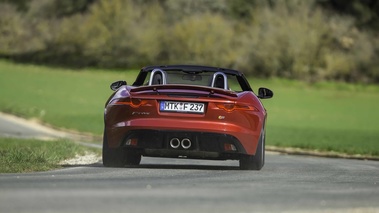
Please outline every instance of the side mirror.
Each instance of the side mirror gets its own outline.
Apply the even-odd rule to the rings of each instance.
[[[273,97],[273,91],[269,90],[271,89],[265,88],[259,88],[258,91],[258,98],[263,99],[268,99]]]
[[[115,81],[117,82],[113,82],[110,86],[111,90],[115,91],[121,87],[121,86],[126,85],[127,85],[126,81]]]

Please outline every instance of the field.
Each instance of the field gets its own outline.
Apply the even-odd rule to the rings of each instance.
[[[263,80],[250,78],[250,83],[255,91],[262,86],[268,87],[274,91],[274,99],[262,100],[269,114],[267,126],[267,141],[268,145],[314,149],[325,151],[335,151],[343,153],[379,156],[379,85],[354,85],[342,83],[319,83],[311,85],[297,81],[278,79]],[[27,65],[20,65],[0,60],[0,111],[14,114],[19,116],[36,119],[59,128],[63,128],[100,135],[103,128],[103,114],[104,104],[107,98],[112,92],[109,88],[110,83],[117,80],[125,80],[132,84],[138,71],[80,70],[76,71],[56,68]]]
[[[373,86],[368,87],[335,83],[321,84],[311,86],[297,82],[288,82],[288,85],[282,80],[278,82],[272,81],[267,84],[276,92],[275,97],[271,100],[263,101],[269,113],[268,128],[268,144],[279,146],[288,146],[309,149],[316,149],[326,151],[336,151],[351,154],[365,154],[379,156],[379,111],[379,95],[378,88]]]

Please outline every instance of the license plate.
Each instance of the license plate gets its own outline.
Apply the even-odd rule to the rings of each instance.
[[[205,104],[203,103],[184,102],[165,101],[161,101],[160,104],[160,111],[171,112],[178,112],[197,113],[204,113]]]

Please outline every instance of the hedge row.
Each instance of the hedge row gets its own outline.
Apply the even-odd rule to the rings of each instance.
[[[305,0],[273,1],[255,1],[236,16],[230,1],[224,0],[217,1],[201,0],[196,1],[176,0],[154,1],[130,0],[103,0],[93,1],[85,11],[71,15],[55,15],[54,0],[35,0],[30,3],[28,12],[21,12],[11,5],[3,2],[0,7],[0,55],[20,61],[74,67],[138,68],[142,66],[154,64],[199,64],[239,69],[250,75],[265,77],[272,77],[276,76],[304,80],[311,82],[322,80],[341,80],[353,82],[379,82],[379,37],[372,32],[356,28],[355,18],[335,14],[321,8],[312,0]]]

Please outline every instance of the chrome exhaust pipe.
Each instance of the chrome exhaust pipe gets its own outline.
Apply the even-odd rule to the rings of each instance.
[[[172,138],[170,141],[170,146],[175,149],[177,149],[181,144],[179,139],[177,138]]]
[[[190,148],[192,144],[190,139],[186,138],[185,138],[181,141],[181,145],[183,149],[189,149]]]

